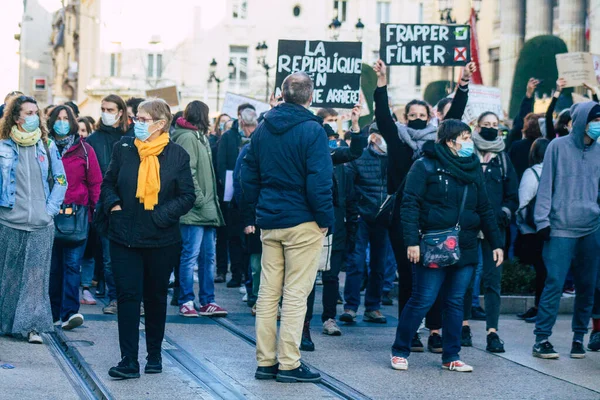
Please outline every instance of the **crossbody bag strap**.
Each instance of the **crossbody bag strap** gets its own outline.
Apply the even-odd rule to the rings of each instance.
[[[459,211],[457,225],[456,225],[459,229],[460,227],[460,218],[464,209],[466,202],[468,190],[468,185],[465,185],[463,193],[463,196],[461,204]]]

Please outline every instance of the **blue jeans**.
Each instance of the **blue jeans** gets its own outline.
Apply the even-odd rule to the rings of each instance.
[[[386,236],[387,256],[385,267],[383,289],[383,293],[385,294],[389,293],[393,289],[395,276],[396,276],[397,265],[387,230],[386,229],[385,236]]]
[[[465,293],[471,281],[474,266],[455,266],[437,269],[426,268],[420,265],[413,265],[413,281],[412,294],[404,308],[398,322],[395,341],[392,347],[392,355],[406,358],[410,355],[411,341],[425,316],[434,303],[441,289],[444,298],[443,311],[443,347],[442,362],[447,363],[459,360],[459,354],[461,347],[461,338],[463,315],[463,305]]]
[[[183,242],[182,247],[180,263],[180,289],[179,306],[194,300],[194,283],[193,278],[194,266],[198,264],[199,292],[198,298],[201,305],[206,305],[215,301],[214,288],[214,276],[216,265],[216,228],[212,227],[180,224],[180,229]]]
[[[55,242],[53,248],[52,253],[49,292],[53,321],[61,320],[65,322],[74,314],[78,313],[80,305],[79,300],[80,270],[80,266],[86,246],[85,243],[78,247],[67,247]]]
[[[365,296],[365,305],[366,311],[375,311],[381,309],[381,301],[384,277],[385,265],[387,258],[387,243],[385,239],[387,231],[384,227],[379,226],[373,223],[368,223],[361,219],[359,222],[354,253],[350,255],[347,266],[344,296],[346,302],[345,309],[357,311],[360,304],[360,288],[362,281],[366,261],[367,245],[370,245],[370,268],[368,283]]]
[[[94,257],[88,258],[83,258],[81,262],[81,286],[86,288],[90,288],[92,283],[94,272],[95,266]]]
[[[556,321],[565,280],[570,267],[572,268],[576,289],[575,308],[572,321],[572,329],[574,333],[574,340],[583,341],[592,312],[597,275],[600,262],[598,255],[600,248],[600,230],[583,237],[577,238],[551,237],[549,241],[544,244],[543,256],[547,271],[547,276],[544,289],[540,300],[534,333],[538,342],[547,339],[551,336],[553,327]]]
[[[112,268],[110,250],[110,240],[106,236],[101,236],[100,238],[102,250],[102,258],[104,270],[104,277],[107,289],[109,301],[117,301],[117,294],[115,280],[113,275]]]
[[[472,307],[480,307],[480,299],[479,299],[481,283],[481,279],[483,268],[483,264],[482,249],[480,244],[478,247],[478,255],[479,259],[478,264],[475,270],[475,275],[473,281],[472,303]]]

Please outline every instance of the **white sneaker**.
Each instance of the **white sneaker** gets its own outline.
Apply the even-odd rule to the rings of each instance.
[[[459,360],[456,361],[442,364],[442,368],[446,370],[460,372],[471,372],[473,371],[473,367],[464,363],[464,362],[463,362]]]
[[[248,295],[246,294],[245,293],[242,299],[243,302],[247,302],[248,300]]]
[[[401,357],[391,356],[391,367],[396,370],[408,370],[408,362],[406,358]]]
[[[82,291],[82,295],[80,300],[80,304],[89,305],[96,305],[97,303],[91,292],[86,289]]]
[[[84,321],[84,317],[81,314],[77,313],[78,314],[73,314],[68,320],[68,321],[62,323],[62,329],[65,330],[69,330],[73,329],[82,325]]]
[[[41,336],[35,331],[31,331],[28,335],[28,342],[32,344],[43,344],[43,340]]]
[[[239,293],[242,294],[247,294],[247,291],[245,285],[243,285],[239,287]]]
[[[335,336],[339,336],[343,335],[339,327],[334,319],[331,318],[329,319],[323,323],[323,333],[328,335]]]

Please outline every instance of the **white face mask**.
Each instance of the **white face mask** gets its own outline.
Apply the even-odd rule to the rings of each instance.
[[[116,124],[118,119],[118,112],[117,114],[113,114],[105,112],[102,112],[101,115],[102,123],[106,126],[112,126]]]
[[[337,133],[338,131],[338,126],[337,122],[333,121],[334,122],[327,122],[327,124],[331,127],[333,131]]]
[[[379,143],[378,146],[383,153],[387,154],[387,144],[386,142],[382,137],[380,145]]]

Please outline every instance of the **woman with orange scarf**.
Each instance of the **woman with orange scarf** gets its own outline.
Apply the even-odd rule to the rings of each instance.
[[[138,348],[140,313],[140,304],[143,299],[145,307],[145,330],[148,355],[144,373],[162,373],[161,344],[164,336],[169,278],[173,268],[173,260],[178,260],[181,246],[179,219],[191,209],[195,200],[194,186],[189,164],[189,156],[185,150],[170,140],[168,132],[172,117],[168,104],[161,99],[152,99],[140,103],[135,121],[135,138],[125,137],[115,145],[110,164],[102,185],[101,200],[102,210],[108,217],[108,236],[111,242],[111,259],[117,291],[119,339],[122,360],[108,372],[112,378],[139,378]]]

